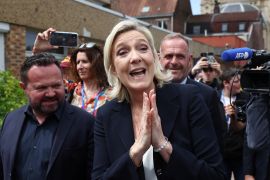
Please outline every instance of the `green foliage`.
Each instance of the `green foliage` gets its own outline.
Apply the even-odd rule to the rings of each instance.
[[[21,106],[27,102],[26,96],[25,95],[23,91],[19,86],[19,81],[8,71],[0,71],[0,127],[2,124],[3,119],[6,114],[7,113]]]

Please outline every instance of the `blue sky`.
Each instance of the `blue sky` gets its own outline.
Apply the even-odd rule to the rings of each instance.
[[[191,6],[192,7],[192,11],[193,15],[197,15],[200,14],[200,4],[201,0],[190,0]]]

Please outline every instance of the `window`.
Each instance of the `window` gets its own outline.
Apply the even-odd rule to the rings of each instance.
[[[158,26],[163,29],[168,29],[167,20],[158,20]]]
[[[239,23],[239,31],[245,31],[245,23]]]
[[[4,43],[4,33],[0,32],[0,71],[4,71],[5,69],[5,63],[4,48],[5,48]]]
[[[6,70],[5,69],[5,40],[4,33],[8,33],[10,30],[10,25],[6,23],[0,22],[0,71]]]
[[[227,6],[226,11],[226,12],[230,13],[228,12],[237,12],[241,11],[241,6],[238,4],[232,4],[234,5]]]
[[[228,32],[228,24],[226,23],[222,23],[221,30],[223,32]]]
[[[31,51],[33,47],[35,39],[35,38],[37,35],[39,33],[32,30],[28,30],[27,28],[26,35],[26,51]]]
[[[149,12],[150,8],[149,6],[144,6],[141,11],[143,13]]]
[[[193,25],[193,34],[200,34],[200,29],[201,29],[199,25],[195,25],[194,27]]]

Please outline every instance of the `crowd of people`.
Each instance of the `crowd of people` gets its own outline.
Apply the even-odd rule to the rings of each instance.
[[[27,57],[20,70],[21,86],[29,100],[28,104],[6,115],[1,131],[0,144],[0,179],[9,180],[13,179],[24,180],[94,179],[175,180],[231,180],[233,174],[235,180],[266,180],[267,175],[259,177],[253,161],[255,156],[246,144],[246,116],[240,113],[238,108],[242,108],[248,101],[250,97],[242,91],[240,86],[241,70],[235,67],[225,68],[218,62],[218,57],[212,54],[205,53],[195,61],[190,51],[189,41],[179,33],[167,34],[161,41],[159,51],[155,48],[153,36],[147,28],[137,22],[130,20],[124,20],[115,25],[106,40],[103,48],[95,43],[87,42],[74,49],[69,56],[59,63],[53,56],[45,51],[56,48],[49,43],[50,34],[56,30],[52,28],[38,34],[34,43],[33,56]],[[269,166],[266,162],[263,166],[266,170]]]

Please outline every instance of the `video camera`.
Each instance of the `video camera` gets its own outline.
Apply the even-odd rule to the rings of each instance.
[[[266,93],[270,93],[270,67],[269,65],[268,70],[266,66],[265,69],[257,70],[247,69],[242,72],[240,83],[241,83],[241,88],[242,86],[243,90],[250,92],[257,92]]]
[[[244,91],[251,95],[249,100],[247,104],[241,102],[237,102],[237,115],[246,120],[246,143],[248,148],[252,150],[252,152],[253,160],[255,159],[254,164],[265,162],[268,164],[264,167],[268,167],[269,154],[265,153],[265,154],[261,152],[269,152],[270,144],[270,101],[270,54],[263,50],[254,50],[247,48],[238,48],[240,49],[235,49],[224,51],[222,55],[222,61],[229,61],[248,60],[247,64],[244,68],[244,70],[241,74],[240,82],[242,87]],[[263,174],[264,178],[269,173],[266,168],[257,174]],[[253,170],[257,173],[261,168],[261,166]],[[238,110],[238,107],[243,108]],[[261,156],[257,156],[258,153]]]
[[[244,91],[250,92],[263,93],[270,93],[270,63],[267,61],[270,61],[270,53],[266,53],[266,51],[262,50],[253,50],[249,48],[235,48],[237,49],[232,49],[224,51],[222,54],[222,60],[227,62],[232,61],[248,60],[247,64],[244,68],[244,70],[241,75],[241,81],[240,79],[241,87],[242,87]]]

